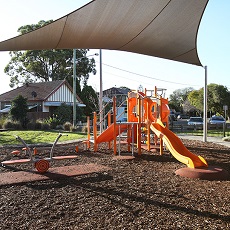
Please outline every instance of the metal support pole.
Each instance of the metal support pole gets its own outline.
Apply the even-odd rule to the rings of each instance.
[[[73,49],[73,127],[76,128],[76,49]]]
[[[203,111],[204,109],[203,114],[204,121],[203,126],[203,142],[207,142],[207,66],[203,67],[205,68],[205,77],[204,92],[204,104]]]
[[[102,123],[103,118],[102,103],[103,92],[102,77],[102,51],[100,48],[100,87],[99,102],[99,111],[101,111],[100,116],[100,133],[102,133],[103,129],[103,121]]]

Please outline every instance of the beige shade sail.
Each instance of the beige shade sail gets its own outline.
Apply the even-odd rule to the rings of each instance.
[[[201,65],[197,52],[197,35],[200,22],[204,11],[209,0],[94,0],[73,12],[41,28],[23,35],[18,36],[2,42],[0,42],[0,51],[38,50],[51,49],[74,49],[72,48],[95,49],[121,50],[173,60],[196,65]]]

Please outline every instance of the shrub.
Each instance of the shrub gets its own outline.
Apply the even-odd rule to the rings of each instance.
[[[13,124],[13,129],[18,130],[22,130],[23,129],[22,125],[20,121],[14,121]]]
[[[30,121],[27,125],[27,129],[30,130],[35,130],[35,123],[31,122]]]
[[[55,129],[57,125],[60,125],[61,123],[57,116],[53,115],[53,117],[50,117],[44,120],[44,124],[45,123],[49,124],[51,129]]]
[[[86,125],[84,126],[82,126],[82,131],[83,133],[87,133],[88,129],[88,126]]]
[[[65,122],[63,126],[64,130],[67,131],[71,131],[72,129],[72,124],[69,122]]]
[[[42,120],[36,120],[34,128],[36,130],[41,130],[42,126],[42,122],[43,124]]]
[[[20,122],[18,121],[6,120],[3,125],[3,128],[6,129],[17,130],[21,130],[22,128],[22,126]]]
[[[9,120],[5,120],[5,122],[3,124],[3,128],[6,129],[13,129],[13,121]]]
[[[50,125],[47,123],[41,123],[41,130],[50,130]]]
[[[62,124],[71,120],[72,118],[72,106],[70,106],[64,103],[62,103],[61,106],[60,106],[56,109],[55,109],[54,113],[56,117],[56,119],[57,117],[60,123],[58,124]]]
[[[0,128],[2,129],[4,124],[7,119],[6,117],[1,117],[0,120]]]
[[[57,125],[55,129],[58,130],[64,130],[64,129],[63,125]]]

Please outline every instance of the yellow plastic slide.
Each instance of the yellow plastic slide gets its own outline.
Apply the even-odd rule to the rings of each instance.
[[[114,124],[111,124],[107,129],[98,136],[96,142],[99,143],[112,141],[114,137]],[[116,136],[118,136],[120,132],[121,133],[127,130],[127,124],[116,124]]]
[[[150,127],[153,132],[159,137],[160,137],[164,140],[163,141],[171,153],[176,159],[184,164],[185,164],[190,168],[204,167],[208,167],[208,165],[206,161],[203,157],[195,155],[187,149],[179,138],[170,130],[164,126],[161,122],[162,121],[157,121],[157,123],[151,123]]]

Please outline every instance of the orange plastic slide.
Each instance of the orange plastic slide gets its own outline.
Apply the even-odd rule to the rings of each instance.
[[[167,147],[171,153],[176,159],[184,164],[185,164],[190,168],[204,167],[208,167],[208,165],[206,161],[203,157],[195,155],[187,149],[179,138],[170,130],[164,126],[161,122],[162,121],[157,121],[157,123],[152,123],[150,126],[151,129],[157,136],[162,138]]]
[[[114,137],[114,124],[111,124],[107,129],[98,136],[96,142],[99,143],[112,141]],[[116,124],[116,136],[120,135],[119,134],[119,132],[121,133],[127,130],[127,124]]]

